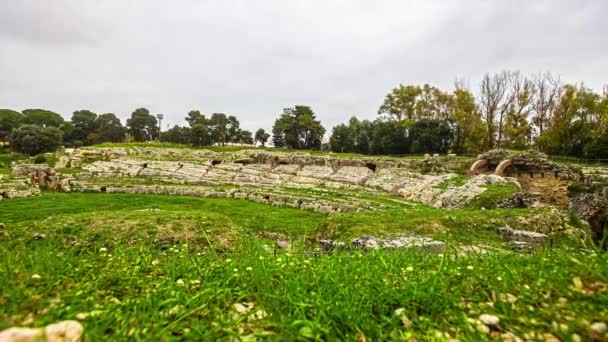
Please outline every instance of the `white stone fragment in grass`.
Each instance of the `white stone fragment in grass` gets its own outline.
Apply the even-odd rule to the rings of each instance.
[[[46,326],[45,331],[47,342],[76,342],[81,341],[81,337],[83,332],[83,327],[79,322],[75,321],[65,321],[57,323]]]
[[[35,329],[27,328],[13,327],[0,332],[0,341],[5,342],[27,342],[42,341],[44,337],[44,331],[41,329]]]
[[[497,316],[488,314],[483,314],[479,316],[479,320],[484,324],[488,326],[496,326],[499,324],[500,320]]]
[[[608,330],[607,324],[603,322],[595,322],[591,324],[591,330],[598,334],[602,334]]]

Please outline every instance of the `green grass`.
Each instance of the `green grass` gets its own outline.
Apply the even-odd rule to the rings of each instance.
[[[458,175],[458,176],[448,179],[434,187],[436,188],[446,190],[451,187],[459,187],[464,185],[470,177],[468,176],[462,175]]]
[[[9,151],[2,149],[0,149],[0,174],[9,174],[11,173],[10,166],[12,162],[26,159],[28,157],[24,156],[12,156]]]
[[[519,191],[519,189],[514,183],[508,182],[501,183],[489,184],[484,186],[487,190],[476,196],[470,204],[469,202],[469,207],[478,209],[483,208],[494,208],[501,202],[509,198],[515,193]]]
[[[87,341],[112,340],[229,340],[251,338],[285,340],[444,340],[448,337],[471,341],[495,339],[507,331],[527,340],[548,338],[546,333],[562,340],[571,340],[576,333],[582,340],[606,339],[590,330],[590,323],[608,320],[608,273],[608,255],[589,250],[581,251],[576,244],[560,244],[528,255],[503,251],[482,256],[458,254],[460,244],[479,244],[494,247],[500,244],[492,229],[513,217],[529,215],[531,210],[442,210],[414,204],[385,211],[328,215],[288,208],[279,208],[246,201],[173,196],[45,192],[37,198],[1,201],[0,216],[7,234],[0,239],[0,329],[29,322],[35,327],[66,319],[81,319]],[[289,255],[264,249],[273,242],[252,238],[257,231],[279,232],[300,240],[323,233],[344,240],[366,233],[379,235],[413,231],[448,242],[448,248],[441,256],[418,251],[352,252],[308,256],[299,252]],[[501,321],[490,336],[467,321],[484,313],[498,316]],[[154,238],[173,235],[182,241],[174,246],[156,246]],[[238,315],[233,304],[252,303],[253,310]],[[35,233],[47,233],[47,239],[33,240]]]

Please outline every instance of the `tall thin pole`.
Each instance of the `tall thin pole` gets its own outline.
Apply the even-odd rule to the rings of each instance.
[[[159,122],[159,132],[158,141],[161,142],[161,138],[162,124],[162,120],[164,117],[164,115],[162,114],[157,114],[156,116]]]

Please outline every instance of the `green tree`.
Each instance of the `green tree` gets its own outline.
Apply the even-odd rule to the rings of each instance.
[[[586,146],[593,142],[593,125],[592,121],[598,112],[599,95],[596,94],[582,86],[578,88],[572,85],[565,85],[562,93],[555,111],[553,113],[549,125],[545,130],[543,134],[537,138],[537,144],[543,147],[544,151],[549,154],[564,155],[583,157],[585,156]]]
[[[354,144],[353,133],[351,129],[348,125],[342,124],[332,127],[332,133],[330,139],[330,150],[334,152],[353,152],[355,149]]]
[[[226,142],[230,142],[235,143],[240,142],[241,138],[242,132],[240,128],[240,124],[238,120],[235,116],[228,116],[227,118],[226,133],[227,134],[226,138]]]
[[[316,149],[320,148],[322,139],[325,133],[325,129],[317,119],[311,108],[307,106],[296,106],[293,108],[287,109],[277,118],[273,127],[273,141],[276,147],[280,147],[285,146],[291,148],[298,149],[302,148],[309,149]]]
[[[237,142],[244,144],[252,145],[254,142],[253,136],[251,131],[245,130],[239,130],[238,135],[238,140]]]
[[[405,86],[401,84],[395,88],[388,94],[386,96],[382,104],[379,109],[378,114],[384,114],[388,115],[398,122],[407,119],[411,120],[415,118],[419,99],[419,97],[422,93],[422,89],[418,86],[413,86],[411,85]]]
[[[376,119],[372,125],[372,139],[370,143],[369,153],[377,155],[397,155],[409,153],[409,143],[407,129],[405,125],[396,124],[395,121],[390,120]]]
[[[74,112],[72,116],[71,121],[75,129],[73,134],[75,139],[82,141],[86,144],[94,143],[88,139],[89,134],[94,133],[97,129],[97,114],[92,112],[88,110],[80,110]]]
[[[186,118],[185,118],[189,125],[191,126],[194,124],[202,124],[207,125],[208,123],[206,117],[205,119],[205,115],[201,114],[201,112],[197,110],[193,110],[188,113]]]
[[[453,138],[453,133],[448,124],[444,121],[433,119],[424,119],[415,122],[410,131],[410,153],[446,153],[451,145],[451,141]]]
[[[223,147],[228,141],[228,127],[229,123],[226,115],[222,113],[214,113],[209,120],[209,126],[211,130],[211,133],[214,144],[215,143],[221,144]]]
[[[505,127],[505,137],[504,146],[507,148],[519,150],[523,150],[528,148],[531,140],[532,129],[527,119],[527,114],[516,111],[513,107],[508,111]]]
[[[270,137],[270,135],[263,129],[261,128],[256,131],[255,136],[254,142],[258,143],[259,142],[263,148],[265,145]]]
[[[115,114],[111,113],[106,113],[98,116],[95,123],[95,127],[97,127],[99,136],[100,136],[100,141],[105,142],[111,142],[115,143],[124,141],[125,137],[125,129],[122,124]]]
[[[162,141],[180,144],[187,144],[191,143],[191,128],[187,127],[183,127],[176,125],[175,126],[162,133]]]
[[[21,121],[22,124],[26,124],[30,125],[32,124],[37,125],[43,127],[48,127],[52,126],[55,127],[59,127],[65,122],[62,116],[54,112],[41,109],[27,109],[22,112],[23,114],[23,118]]]
[[[285,147],[285,142],[283,129],[285,126],[280,122],[281,116],[280,118],[276,120],[274,126],[273,124],[272,133],[272,139],[274,147],[279,148]]]
[[[131,116],[127,121],[126,124],[128,132],[135,141],[139,142],[152,141],[158,134],[157,120],[155,116],[151,115],[146,108],[139,108],[134,111]]]
[[[190,141],[193,146],[205,146],[213,144],[213,138],[210,131],[206,125],[200,123],[196,123],[191,126],[190,131]]]
[[[458,89],[454,91],[450,119],[454,126],[454,136],[453,151],[457,153],[478,153],[483,151],[483,142],[486,135],[486,128],[483,123],[480,112],[478,111],[474,96],[468,90],[462,89]]]
[[[0,140],[4,143],[6,143],[13,129],[16,129],[21,123],[23,116],[21,113],[8,109],[0,109]]]
[[[67,146],[80,147],[84,145],[84,141],[78,140],[75,136],[75,131],[76,131],[75,127],[73,123],[69,121],[67,121],[62,124],[60,128],[63,134],[63,141]]]
[[[63,133],[58,127],[48,127],[44,128],[38,125],[23,125],[16,129],[15,129],[11,135],[11,148],[15,151],[31,155],[35,155],[44,152],[53,152],[61,145]]]

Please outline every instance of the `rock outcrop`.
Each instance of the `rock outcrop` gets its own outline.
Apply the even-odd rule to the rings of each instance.
[[[604,237],[604,229],[608,224],[608,188],[602,188],[594,191],[577,194],[570,199],[569,208],[577,213],[579,217],[586,221],[590,224],[594,240],[599,241]]]

